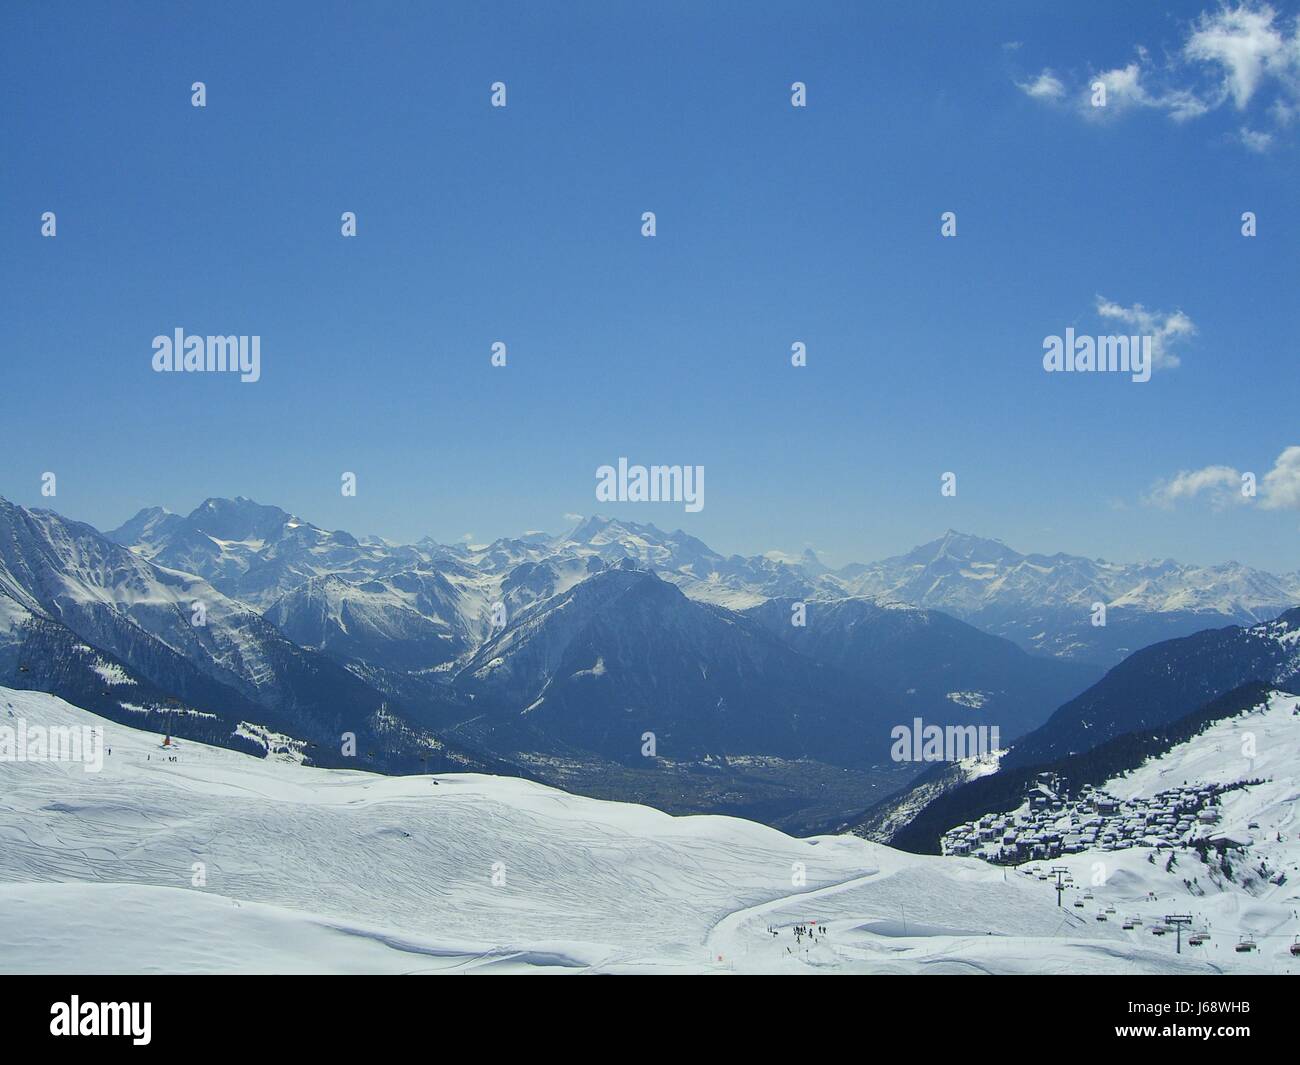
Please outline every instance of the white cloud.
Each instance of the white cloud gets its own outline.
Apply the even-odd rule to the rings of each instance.
[[[1086,117],[1103,119],[1137,106],[1165,112],[1174,121],[1180,122],[1199,117],[1209,110],[1210,106],[1190,89],[1173,87],[1153,90],[1147,87],[1150,77],[1148,53],[1139,47],[1139,58],[1123,67],[1101,72],[1092,77],[1079,103]],[[1092,86],[1097,80],[1105,84],[1105,106],[1095,107],[1092,103]]]
[[[1149,310],[1139,303],[1126,307],[1099,295],[1096,299],[1096,311],[1104,318],[1116,321],[1133,328],[1139,335],[1152,335],[1152,363],[1154,369],[1170,369],[1178,367],[1182,360],[1172,348],[1184,339],[1196,334],[1196,326],[1188,316],[1181,311],[1169,313]]]
[[[1133,62],[1124,67],[1101,72],[1093,80],[1099,81],[1106,87],[1105,107],[1093,107],[1091,103],[1091,83],[1088,89],[1085,104],[1090,114],[1103,115],[1132,106],[1152,106],[1153,102],[1142,83],[1142,71],[1139,63]]]
[[[1136,47],[1136,58],[1122,66],[1101,70],[1070,86],[1046,68],[1034,81],[1015,83],[1026,95],[1050,102],[1066,96],[1076,99],[1081,115],[1101,121],[1138,108],[1159,111],[1178,123],[1196,119],[1230,103],[1244,113],[1255,99],[1271,89],[1272,101],[1264,111],[1278,129],[1287,127],[1300,109],[1300,16],[1288,24],[1269,4],[1245,0],[1236,5],[1203,12],[1190,24],[1185,39],[1164,62],[1155,62],[1144,45]],[[1243,126],[1237,138],[1247,149],[1261,153],[1269,148],[1274,134]],[[1092,106],[1092,85],[1099,80],[1106,86],[1106,106]]]
[[[1288,446],[1280,455],[1271,470],[1265,474],[1261,484],[1261,506],[1266,509],[1300,509],[1300,446]]]
[[[1239,132],[1240,139],[1244,146],[1254,152],[1265,153],[1270,149],[1273,141],[1273,134],[1266,132],[1252,130],[1246,127],[1242,127]]]
[[[1271,6],[1244,3],[1234,9],[1225,7],[1214,13],[1202,13],[1182,51],[1188,59],[1214,64],[1221,68],[1221,92],[1225,97],[1230,96],[1238,110],[1244,110],[1266,76],[1272,74],[1286,80],[1300,65],[1300,52],[1295,48],[1300,34],[1288,41],[1279,25],[1275,25],[1276,13]]]
[[[583,521],[583,515],[575,513],[566,513],[562,516],[567,522],[577,523]]]
[[[1051,100],[1059,99],[1065,95],[1065,85],[1048,69],[1044,69],[1036,78],[1029,82],[1016,82],[1017,86],[1032,98]]]
[[[1254,482],[1253,474],[1225,465],[1213,465],[1194,470],[1183,470],[1167,480],[1156,483],[1144,498],[1146,503],[1168,509],[1177,503],[1205,496],[1217,510],[1229,505],[1252,503],[1257,497],[1245,495],[1242,488]],[[1285,448],[1257,485],[1259,508],[1267,510],[1300,510],[1300,446],[1294,445]]]
[[[1148,494],[1147,503],[1169,509],[1179,501],[1190,500],[1206,494],[1215,508],[1219,509],[1233,502],[1241,503],[1249,501],[1241,492],[1241,472],[1229,466],[1215,465],[1196,470],[1183,470],[1168,480],[1157,483]]]

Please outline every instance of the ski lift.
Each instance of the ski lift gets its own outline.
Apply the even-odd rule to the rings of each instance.
[[[1106,922],[1107,918],[1106,914],[1100,911],[1096,916],[1096,921],[1101,922]]]
[[[1192,946],[1198,946],[1203,944],[1210,938],[1208,933],[1202,932],[1195,932],[1189,938],[1188,943]]]
[[[1292,956],[1300,956],[1300,936],[1296,936],[1289,949]]]
[[[1126,919],[1122,925],[1122,930],[1133,930],[1135,927],[1131,920]]]
[[[1153,935],[1162,936],[1166,934],[1167,929],[1160,925],[1154,925],[1151,930]]]
[[[1247,953],[1256,950],[1257,946],[1254,940],[1248,936],[1243,935],[1234,949],[1239,953]]]

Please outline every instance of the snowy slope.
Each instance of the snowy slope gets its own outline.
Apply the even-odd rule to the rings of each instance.
[[[1150,929],[1171,914],[1191,914],[1194,923],[1184,932],[1184,953],[1251,971],[1300,972],[1300,957],[1292,957],[1290,948],[1300,934],[1300,697],[1276,692],[1257,710],[1219,721],[1198,736],[1133,771],[1107,781],[1100,790],[1119,800],[1150,800],[1183,786],[1250,784],[1222,792],[1215,807],[1217,820],[1195,825],[1189,836],[1208,842],[1208,861],[1203,861],[1195,846],[1163,847],[1138,846],[1112,850],[1094,846],[1077,853],[1022,865],[1015,875],[1046,873],[1050,868],[1065,867],[1075,882],[1064,894],[1067,909],[1096,924],[1099,912],[1133,944],[1147,946],[1154,938]],[[1049,897],[1055,897],[1054,876],[1040,882],[1036,876],[1023,878]],[[1208,941],[1193,948],[1185,940],[1193,932],[1208,932]],[[1258,949],[1242,955],[1235,950],[1242,937],[1252,940]],[[1121,925],[1134,916],[1142,923],[1126,932]],[[1064,817],[1056,828],[1068,832]]]
[[[1166,941],[1141,940],[1057,909],[1039,882],[973,860],[911,856],[848,836],[799,840],[751,822],[721,817],[674,818],[645,807],[583,799],[525,781],[476,775],[398,778],[310,768],[186,742],[168,761],[157,736],[114,725],[45,694],[0,689],[0,728],[21,718],[30,724],[104,725],[112,752],[97,775],[70,763],[0,763],[0,971],[494,971],[1024,971],[1203,972],[1261,963],[1261,958],[1176,959]],[[797,921],[830,930],[812,939],[792,935]],[[206,865],[206,885],[192,886],[195,862]]]

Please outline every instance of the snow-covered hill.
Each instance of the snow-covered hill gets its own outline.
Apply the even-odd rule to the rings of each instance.
[[[476,775],[393,777],[302,767],[289,757],[261,759],[195,743],[164,751],[159,737],[105,721],[49,695],[0,688],[0,729],[25,725],[104,726],[110,751],[99,774],[68,763],[0,761],[0,966],[4,972],[458,971],[1073,972],[1195,972],[1286,967],[1274,953],[1175,956],[1170,940],[1135,936],[1057,908],[1043,883],[974,860],[911,856],[849,836],[796,839],[751,822],[712,816],[674,818],[645,807],[583,799],[525,781]]]

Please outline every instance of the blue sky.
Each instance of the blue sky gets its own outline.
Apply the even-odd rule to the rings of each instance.
[[[834,563],[895,553],[954,527],[1031,549],[1120,558],[1236,559],[1281,571],[1300,568],[1300,462],[1278,459],[1297,439],[1300,56],[1293,4],[1270,9],[1088,3],[1068,12],[1035,4],[807,4],[101,5],[9,3],[0,14],[0,275],[4,410],[0,494],[111,528],[145,504],[187,511],[208,495],[245,495],[352,532],[451,541],[565,527],[565,514],[599,512],[686,530],[727,552],[819,549]],[[1042,339],[1050,334],[1129,332],[1098,315],[1099,299],[1192,323],[1150,380],[1043,372]],[[707,505],[691,515],[679,504],[596,504],[594,469],[624,454],[633,462],[703,464]],[[175,330],[261,336],[262,380],[151,372],[152,338]],[[1267,496],[1233,502],[1231,474],[1274,472]],[[1101,77],[1112,91],[1104,113],[1088,107],[1088,85]],[[939,237],[941,212],[957,212],[958,236]],[[489,107],[489,85],[506,82],[508,107]],[[508,367],[488,365],[494,340],[508,343]],[[359,236],[340,236],[341,212],[357,212]],[[789,366],[793,341],[808,344],[809,366]],[[41,212],[57,212],[57,238],[40,236]],[[41,499],[42,472],[58,474],[58,497]],[[808,84],[808,107],[789,106],[793,81]],[[657,212],[658,236],[640,236],[641,212]],[[1241,237],[1241,212],[1257,213],[1259,236]],[[957,497],[940,497],[942,472],[958,473]],[[358,474],[357,497],[340,495],[341,472]],[[207,108],[190,106],[193,81],[206,82]]]

